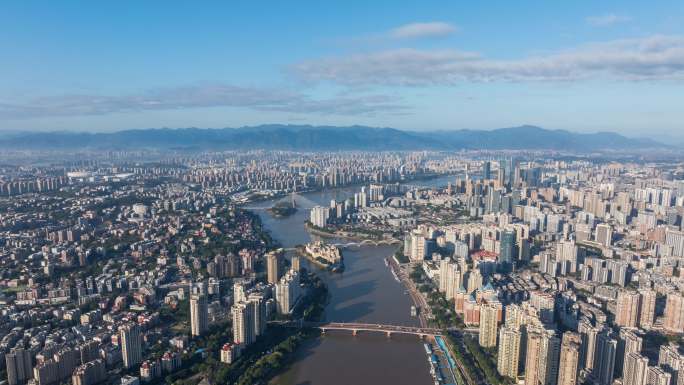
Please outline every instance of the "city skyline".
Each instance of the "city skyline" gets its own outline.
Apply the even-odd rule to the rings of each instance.
[[[681,140],[681,81],[684,74],[682,3],[667,0],[656,7],[636,2],[579,2],[571,4],[497,3],[489,4],[399,3],[392,7],[353,2],[321,5],[310,1],[294,5],[212,4],[203,8],[164,3],[89,4],[75,1],[56,4],[37,2],[7,2],[0,18],[8,34],[0,43],[6,58],[1,65],[3,90],[0,94],[0,131],[54,130],[103,131],[153,127],[232,127],[270,123],[388,126],[406,130],[490,129],[526,124],[578,132],[612,131],[633,137],[659,135],[664,141]]]

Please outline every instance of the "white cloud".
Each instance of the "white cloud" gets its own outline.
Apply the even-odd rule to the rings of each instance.
[[[628,22],[632,20],[632,18],[628,16],[610,13],[604,15],[594,16],[590,16],[585,19],[587,23],[593,26],[601,27],[614,25],[616,24]]]
[[[403,25],[389,31],[388,36],[395,39],[408,39],[430,37],[439,37],[451,34],[458,30],[456,26],[445,22],[418,22]]]
[[[328,81],[348,85],[450,85],[462,82],[529,81],[564,81],[594,78],[626,80],[630,81],[647,80],[684,79],[684,36],[655,36],[642,38],[617,40],[586,45],[554,53],[507,60],[485,58],[477,53],[452,50],[397,49],[339,57],[331,57],[302,62],[294,65],[292,69],[300,78],[310,81]]]
[[[296,113],[330,114],[343,115],[373,115],[377,113],[400,113],[408,108],[396,98],[384,95],[339,95],[325,99],[313,98],[302,93],[279,89],[253,88],[221,84],[210,84],[154,89],[120,96],[76,94],[44,97],[38,98],[22,103],[0,103],[0,119],[22,119],[55,116],[81,116],[161,110],[176,110],[209,107],[231,107],[246,108],[261,111],[276,111]]]

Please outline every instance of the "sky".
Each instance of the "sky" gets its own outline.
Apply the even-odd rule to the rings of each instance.
[[[260,124],[365,125],[414,130],[490,129],[528,124],[580,132],[612,131],[635,137],[684,140],[684,1],[452,1],[201,1],[4,1],[0,5],[0,131],[46,130],[104,131],[159,127],[235,127]]]

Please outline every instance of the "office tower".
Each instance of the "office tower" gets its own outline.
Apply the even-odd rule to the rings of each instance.
[[[525,360],[525,385],[539,385],[539,375],[541,359],[540,355],[542,351],[543,337],[543,330],[539,330],[536,328],[532,328],[527,331],[527,336]]]
[[[672,375],[661,368],[656,366],[648,367],[646,377],[646,385],[671,385]]]
[[[655,316],[656,294],[654,290],[648,289],[639,289],[640,301],[640,315],[639,326],[647,328],[652,327],[655,321]]]
[[[514,230],[505,230],[502,234],[501,238],[500,247],[499,263],[500,263],[505,271],[508,271],[514,262],[515,255],[516,234]]]
[[[616,357],[615,371],[616,377],[622,377],[624,368],[624,361],[627,355],[633,352],[640,353],[642,346],[642,338],[636,335],[634,331],[627,329],[620,329]],[[662,346],[661,351],[662,353]]]
[[[596,226],[596,234],[595,238],[596,242],[606,247],[611,246],[612,242],[612,229],[610,225],[606,224],[600,224]]]
[[[140,328],[137,324],[131,323],[126,325],[121,326],[119,330],[121,341],[122,355],[125,368],[130,368],[142,361],[142,338]]]
[[[208,308],[207,297],[204,295],[198,295],[196,294],[191,296],[190,301],[191,332],[192,336],[200,336],[206,332],[208,328]]]
[[[607,331],[600,333],[597,339],[594,369],[592,373],[596,384],[603,385],[612,385],[614,375],[617,346],[617,340],[610,337],[609,333]]]
[[[628,327],[637,327],[639,319],[639,301],[640,297],[639,293],[625,290],[621,290],[618,294],[615,318],[615,324],[619,326]]]
[[[296,304],[301,294],[300,285],[300,278],[298,272],[291,271],[284,275],[276,285],[276,303],[278,314],[289,314]]]
[[[483,304],[480,309],[479,341],[480,346],[485,347],[494,347],[497,343],[497,327],[498,307],[491,304]]]
[[[553,330],[543,330],[541,345],[539,355],[539,360],[537,374],[540,385],[556,385],[557,383],[559,366],[561,341],[560,339]]]
[[[482,171],[483,178],[484,180],[488,180],[491,179],[491,163],[490,161],[486,161],[483,165],[483,173]]]
[[[558,373],[558,385],[578,385],[578,368],[581,339],[577,333],[567,332],[563,334],[560,351],[560,357]]]
[[[500,375],[516,379],[518,372],[520,353],[521,331],[505,326],[500,329],[499,336],[499,343],[497,361],[497,370]]]
[[[253,302],[241,302],[233,305],[231,309],[233,328],[233,340],[235,344],[243,344],[246,346],[254,342],[255,338],[254,321],[254,316],[255,312]]]
[[[313,226],[321,228],[325,228],[327,226],[330,214],[330,210],[328,207],[320,206],[316,206],[311,209],[310,214],[310,222]]]
[[[680,333],[684,332],[684,298],[680,292],[671,292],[667,294],[666,306],[663,325],[665,330],[674,333]]]
[[[25,384],[28,380],[33,378],[32,362],[31,353],[23,348],[14,348],[10,350],[10,352],[5,354],[6,367],[8,382],[9,385]]]
[[[295,255],[291,259],[291,269],[294,271],[299,272],[301,268],[301,264],[300,257]]]
[[[266,254],[267,260],[267,277],[268,283],[272,284],[276,284],[279,280],[279,276],[280,254],[277,252],[270,252]]]
[[[646,376],[648,368],[648,359],[640,354],[635,352],[632,352],[626,356],[624,364],[623,385],[645,385],[646,381]]]

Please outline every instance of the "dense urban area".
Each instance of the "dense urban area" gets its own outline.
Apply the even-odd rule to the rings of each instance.
[[[110,152],[69,154],[7,151],[0,167],[0,375],[8,385],[181,384],[271,384],[299,360],[302,347],[335,336],[357,340],[379,335],[419,346],[426,384],[491,385],[684,385],[684,351],[680,349],[684,330],[684,282],[680,277],[684,254],[684,162],[608,156],[584,156],[542,151],[463,151],[455,152],[334,152],[242,151],[184,153]],[[334,319],[326,309],[338,293],[326,283],[349,279],[349,255],[382,245],[392,251],[378,257],[385,265],[382,271],[402,287],[391,294],[409,299],[411,322]],[[287,246],[263,224],[263,218],[283,219],[304,212],[297,225],[311,241]],[[315,201],[315,193],[336,191],[328,202]]]

